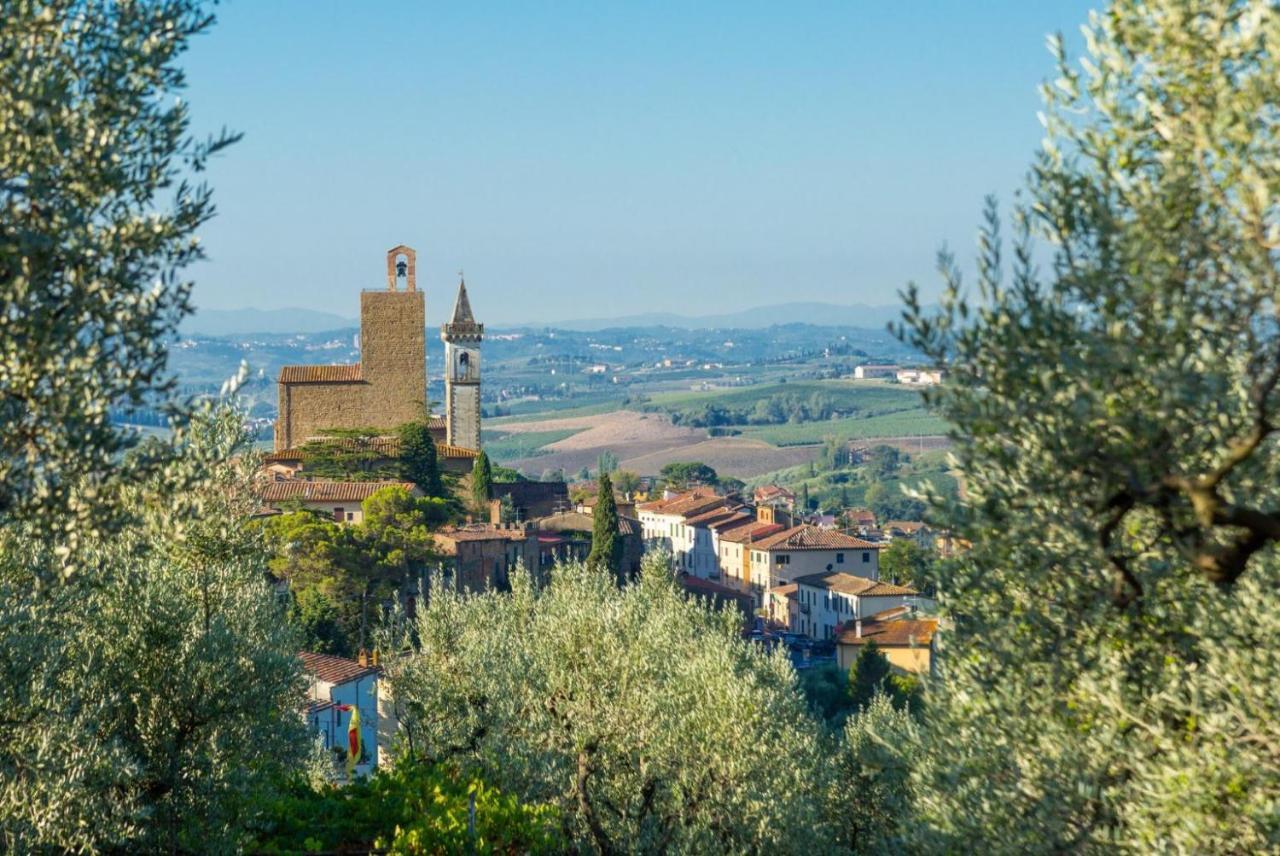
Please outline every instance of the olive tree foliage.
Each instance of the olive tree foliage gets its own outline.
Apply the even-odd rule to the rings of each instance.
[[[834,794],[830,746],[796,690],[794,673],[784,657],[767,655],[740,639],[740,615],[712,610],[686,599],[672,581],[663,556],[649,557],[638,583],[620,589],[611,578],[578,564],[557,566],[546,589],[536,589],[523,574],[514,575],[510,594],[458,595],[439,585],[411,628],[383,642],[382,649],[406,652],[383,660],[400,715],[402,751],[427,762],[453,758],[518,798],[558,806],[568,839],[585,852],[829,852],[840,847],[842,821],[829,810]]]
[[[878,691],[860,712],[846,720],[840,752],[837,756],[836,797],[849,843],[856,853],[906,853],[906,836],[915,823],[915,779],[922,778],[930,761],[919,724],[911,713],[893,703],[889,694]]]
[[[1272,3],[1237,0],[1117,0],[1084,28],[1088,56],[1073,64],[1055,39],[1060,77],[1045,88],[1046,144],[1030,175],[1029,198],[1015,210],[1012,273],[1004,273],[998,218],[992,207],[980,237],[977,301],[967,301],[951,257],[940,259],[947,282],[940,315],[926,316],[912,288],[903,336],[951,374],[927,400],[952,423],[966,497],[942,503],[937,515],[975,547],[939,572],[954,633],[944,635],[943,680],[931,688],[926,713],[933,770],[920,781],[916,848],[954,850],[980,843],[996,851],[1095,850],[1253,852],[1280,847],[1280,622],[1280,567],[1273,542],[1280,538],[1276,420],[1280,351],[1277,192],[1279,188],[1280,14]],[[1037,266],[1041,241],[1052,261]]]
[[[0,529],[0,851],[35,851],[204,852],[232,851],[274,777],[305,758],[308,743],[298,711],[304,696],[294,636],[280,601],[265,581],[267,553],[256,530],[243,526],[256,501],[249,490],[252,461],[229,465],[225,460],[242,435],[239,415],[227,412],[192,422],[194,430],[178,440],[178,455],[150,480],[121,490],[121,500],[134,505],[135,519],[110,537],[82,547],[94,571],[40,591],[30,586],[31,567],[58,561],[38,530],[16,524]]]
[[[190,310],[190,284],[179,279],[180,270],[203,255],[193,232],[214,213],[209,190],[186,180],[202,170],[208,157],[235,139],[230,134],[199,142],[190,135],[188,105],[175,97],[185,83],[176,62],[190,40],[212,22],[196,0],[141,0],[125,3],[102,0],[10,0],[0,15],[0,425],[0,519],[26,520],[42,528],[63,559],[60,574],[75,570],[78,543],[94,540],[122,507],[107,500],[113,489],[163,460],[161,445],[121,467],[116,458],[135,442],[133,435],[111,424],[107,408],[165,404],[179,421],[185,408],[173,400],[164,339]]]

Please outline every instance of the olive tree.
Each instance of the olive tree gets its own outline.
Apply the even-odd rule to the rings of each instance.
[[[164,459],[159,444],[122,467],[119,457],[137,438],[110,422],[110,408],[165,407],[180,422],[185,408],[173,398],[165,341],[190,308],[190,287],[178,274],[203,254],[194,231],[214,213],[208,188],[190,183],[211,155],[235,139],[228,134],[202,141],[190,134],[188,105],[178,97],[185,82],[177,61],[192,38],[212,22],[197,0],[114,2],[107,0],[12,0],[0,16],[0,400],[0,520],[25,520],[41,529],[57,550],[59,575],[77,568],[77,546],[128,509],[109,500],[113,488]]]
[[[1032,168],[1028,198],[1014,210],[1012,266],[1005,271],[999,216],[990,207],[980,240],[976,299],[966,298],[954,260],[940,258],[947,284],[940,315],[925,315],[911,289],[903,337],[949,371],[948,384],[928,394],[929,403],[951,422],[966,493],[936,513],[975,548],[939,570],[954,633],[944,634],[943,681],[931,688],[926,713],[933,768],[919,783],[915,847],[954,851],[980,843],[994,851],[1095,850],[1255,852],[1280,846],[1280,651],[1272,642],[1280,621],[1276,420],[1280,351],[1277,193],[1280,183],[1276,104],[1280,102],[1280,14],[1271,2],[1236,0],[1117,0],[1084,27],[1088,56],[1073,64],[1055,39],[1060,76],[1045,88],[1046,146]]]
[[[234,852],[245,825],[258,809],[260,796],[282,772],[303,761],[307,747],[300,711],[304,695],[295,635],[286,619],[285,605],[266,583],[267,553],[258,529],[244,525],[256,502],[251,489],[252,461],[225,462],[241,435],[240,416],[226,412],[199,422],[176,443],[180,454],[152,479],[122,490],[121,499],[134,505],[134,521],[109,538],[83,547],[95,572],[40,591],[30,586],[30,567],[53,559],[38,530],[13,525],[0,530],[0,803],[0,848],[7,852],[58,851]]]
[[[567,838],[592,852],[824,852],[837,848],[842,834],[831,810],[831,747],[796,689],[794,673],[784,657],[767,655],[740,639],[740,615],[717,612],[687,600],[672,580],[661,555],[647,559],[640,581],[621,590],[610,577],[578,564],[558,566],[542,590],[517,573],[511,594],[464,595],[435,585],[430,602],[401,637],[384,640],[384,650],[405,652],[385,658],[386,676],[401,713],[402,751],[427,762],[453,758],[520,799],[558,805]]]

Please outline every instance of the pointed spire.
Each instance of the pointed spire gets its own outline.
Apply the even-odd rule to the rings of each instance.
[[[469,302],[464,280],[460,271],[460,283],[451,321],[454,325],[475,325],[475,320]]]
[[[459,271],[460,280],[458,292],[451,319],[441,326],[441,339],[447,342],[480,342],[483,336],[484,326],[475,320],[470,304],[462,272]]]

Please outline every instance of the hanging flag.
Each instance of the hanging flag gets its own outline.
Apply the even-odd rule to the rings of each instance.
[[[360,723],[358,707],[353,705],[351,709],[351,715],[348,728],[348,759],[347,764],[349,777],[354,776],[354,769],[360,758],[362,746],[360,730]]]

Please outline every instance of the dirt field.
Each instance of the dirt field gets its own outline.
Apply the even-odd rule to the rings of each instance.
[[[622,410],[605,414],[559,419],[503,423],[499,429],[513,433],[578,429],[579,433],[544,447],[548,454],[503,462],[536,476],[546,469],[564,468],[569,475],[584,467],[594,467],[599,454],[607,450],[617,455],[623,468],[646,474],[656,474],[664,464],[674,461],[703,461],[725,475],[748,477],[809,460],[816,452],[816,447],[776,448],[760,441],[735,438],[708,439],[704,430],[673,426],[664,415]]]
[[[676,461],[700,461],[710,466],[720,474],[745,479],[784,468],[803,464],[815,458],[821,448],[817,446],[798,446],[776,447],[758,440],[732,437],[705,439],[696,444],[621,460],[621,467],[643,474],[657,473],[664,464]]]
[[[655,474],[667,463],[675,461],[702,461],[722,474],[744,479],[813,460],[819,451],[819,446],[798,446],[776,447],[759,440],[738,437],[708,438],[704,430],[673,426],[663,414],[619,410],[605,414],[502,424],[499,430],[515,433],[577,429],[578,433],[544,447],[546,454],[502,462],[536,477],[547,469],[563,468],[569,476],[584,467],[594,468],[599,455],[606,450],[615,453],[623,468],[645,475]],[[891,444],[909,451],[946,447],[946,438],[936,437],[860,440],[870,446],[879,443]]]

